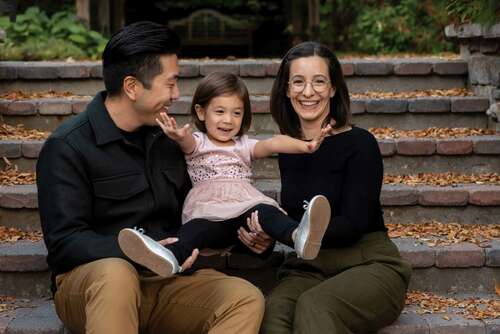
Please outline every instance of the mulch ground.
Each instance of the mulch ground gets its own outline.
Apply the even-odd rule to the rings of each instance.
[[[485,184],[497,185],[500,184],[500,174],[496,173],[466,174],[448,172],[444,173],[420,173],[412,175],[384,175],[384,184],[403,184],[412,186],[423,185],[446,186],[450,186],[458,184],[476,184],[480,185]]]
[[[429,221],[424,221],[420,223],[406,224],[391,224],[387,223],[388,233],[391,238],[412,238],[424,243],[428,246],[433,247],[440,245],[449,245],[463,242],[467,242],[475,244],[481,247],[487,248],[491,246],[489,242],[500,238],[500,225],[461,224],[450,222],[444,223],[434,220]]]
[[[35,130],[37,129],[25,129],[22,124],[16,126],[12,126],[7,124],[0,124],[0,140],[43,140],[47,138],[50,134],[50,132]]]

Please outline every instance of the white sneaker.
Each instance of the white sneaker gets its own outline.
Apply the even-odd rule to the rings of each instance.
[[[321,242],[327,227],[330,221],[331,211],[328,199],[322,195],[318,195],[313,197],[307,206],[306,210],[296,231],[295,238],[294,247],[298,257],[307,260],[311,260],[317,257],[318,254],[321,247]]]
[[[120,231],[118,237],[118,242],[121,249],[131,260],[147,268],[162,277],[169,277],[181,271],[181,269],[175,256],[171,251],[160,244],[156,241],[134,229],[127,228]]]

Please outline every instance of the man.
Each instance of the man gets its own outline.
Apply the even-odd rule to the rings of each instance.
[[[134,228],[164,244],[172,242],[179,226],[183,201],[190,187],[182,151],[155,126],[155,119],[179,97],[177,82],[179,70],[177,55],[180,40],[174,33],[161,25],[150,22],[139,22],[128,26],[113,36],[103,52],[103,72],[106,91],[98,93],[87,107],[86,111],[60,126],[49,138],[41,151],[37,167],[39,207],[44,238],[48,249],[48,262],[53,272],[54,301],[58,315],[69,329],[78,333],[230,333],[256,333],[263,315],[264,301],[261,292],[248,282],[210,269],[199,270],[190,275],[180,275],[167,279],[149,276],[124,256],[117,243],[117,235],[122,228]],[[195,250],[181,267],[188,270],[199,253]]]

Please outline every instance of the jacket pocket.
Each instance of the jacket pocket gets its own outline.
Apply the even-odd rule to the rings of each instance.
[[[147,189],[148,187],[148,183],[144,173],[138,172],[132,173],[118,175],[99,179],[93,181],[94,191],[96,197],[107,199],[120,200],[129,198]]]
[[[175,187],[177,189],[181,189],[187,179],[186,176],[186,172],[185,168],[179,167],[173,167],[162,170],[163,175],[165,176],[168,182],[172,183]]]

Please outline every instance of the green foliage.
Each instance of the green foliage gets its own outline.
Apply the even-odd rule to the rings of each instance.
[[[401,0],[399,1],[385,1],[381,4],[376,1],[365,2],[361,5],[358,1],[358,6],[363,7],[360,11],[354,22],[347,31],[350,38],[353,51],[365,53],[393,53],[398,52],[421,53],[434,53],[452,50],[452,44],[444,39],[443,29],[448,22],[444,10],[441,6],[442,1],[418,0]]]
[[[468,23],[478,23],[486,25],[491,25],[499,21],[500,21],[500,2],[497,0],[448,0],[447,3],[446,9],[449,16],[453,21],[453,23],[461,24]]]
[[[107,41],[102,35],[94,31],[88,30],[78,19],[74,14],[68,11],[58,12],[49,17],[37,7],[29,7],[24,14],[18,15],[15,22],[10,22],[7,17],[0,17],[0,27],[6,31],[7,39],[0,52],[0,59],[24,59],[29,60],[46,59],[59,59],[71,57],[77,59],[83,59],[88,58],[95,59],[99,58],[104,48]]]

